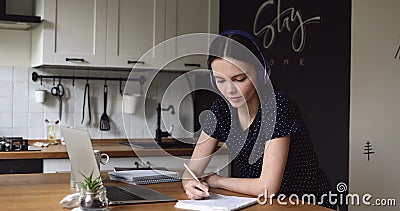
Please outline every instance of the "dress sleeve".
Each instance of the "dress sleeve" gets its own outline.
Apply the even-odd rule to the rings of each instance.
[[[216,97],[218,98],[215,100],[207,113],[204,118],[200,118],[202,129],[206,134],[220,141],[226,141],[227,138],[229,134],[230,126],[230,112],[229,107],[225,101],[220,97]]]
[[[276,95],[276,111],[277,109],[276,121],[273,136],[272,134],[272,139],[282,137],[291,134],[295,133],[300,130],[301,123],[302,121],[300,116],[294,104],[289,98],[287,95],[281,92],[277,92]]]

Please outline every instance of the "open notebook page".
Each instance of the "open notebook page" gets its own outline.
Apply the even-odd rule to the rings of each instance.
[[[175,208],[194,210],[222,210],[226,211],[231,210],[239,210],[239,209],[247,207],[257,203],[257,199],[255,198],[243,197],[232,196],[228,196],[220,194],[210,193],[210,197],[204,199],[198,200],[180,200],[176,203]]]

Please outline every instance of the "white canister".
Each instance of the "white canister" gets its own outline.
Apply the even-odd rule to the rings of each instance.
[[[144,97],[138,94],[124,94],[123,99],[123,109],[124,113],[133,114],[137,111],[136,110],[140,107],[140,105],[144,103],[143,102]]]
[[[36,90],[35,92],[36,102],[42,103],[45,102],[46,90]]]

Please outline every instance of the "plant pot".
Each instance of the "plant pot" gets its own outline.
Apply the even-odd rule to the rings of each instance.
[[[80,208],[81,210],[94,211],[107,210],[108,200],[106,196],[106,189],[103,187],[96,192],[92,192],[81,189],[80,193],[79,202]]]

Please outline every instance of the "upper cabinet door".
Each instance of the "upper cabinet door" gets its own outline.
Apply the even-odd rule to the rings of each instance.
[[[191,33],[208,33],[219,34],[219,0],[167,0],[167,13],[166,19],[167,23],[166,32],[167,39]],[[186,71],[194,69],[207,68],[206,61],[206,55],[189,55],[194,51],[207,52],[209,43],[203,41],[193,42],[193,39],[178,38],[168,41],[165,46],[166,55],[167,69],[181,70]]]
[[[41,14],[43,21],[40,27],[35,28],[32,35],[32,66],[51,65],[82,66],[104,67],[105,63],[105,53],[106,27],[105,23],[106,19],[107,0],[42,0],[37,2],[37,12]]]
[[[138,68],[158,68],[164,61],[164,47],[156,45],[165,40],[165,0],[109,0],[107,13],[107,45],[106,66],[111,67],[131,68],[134,64]],[[142,57],[146,52],[146,57]],[[156,49],[152,47],[157,46]]]
[[[106,33],[105,35],[106,7],[107,3],[106,0],[57,0],[56,11],[56,35],[55,33],[56,41],[55,51],[56,55],[56,63],[60,64],[64,63],[68,65],[72,64],[82,66],[105,66],[105,49]]]

